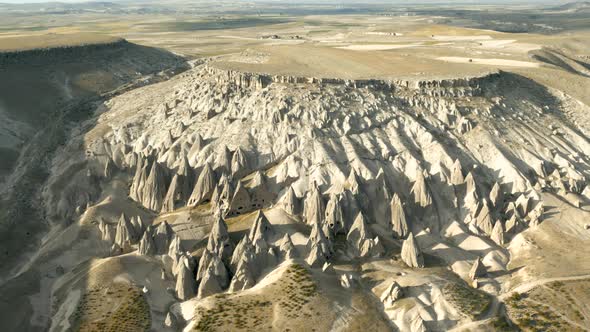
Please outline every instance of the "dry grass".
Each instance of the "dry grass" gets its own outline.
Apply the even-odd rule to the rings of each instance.
[[[506,302],[508,312],[513,321],[524,331],[580,331],[590,329],[590,311],[587,307],[590,296],[589,280],[562,281],[552,282],[536,288],[527,293],[523,294],[514,293]]]
[[[35,35],[12,37],[8,37],[0,38],[0,52],[15,51],[20,51],[36,49],[77,46],[99,44],[104,44],[116,42],[121,40],[121,38],[113,37],[108,35],[87,33],[78,33],[52,34]]]
[[[91,289],[84,294],[79,302],[78,306],[72,316],[74,321],[72,325],[72,330],[88,332],[95,331],[130,331],[149,331],[151,323],[149,306],[140,289],[136,287],[126,284],[114,284],[108,287]]]

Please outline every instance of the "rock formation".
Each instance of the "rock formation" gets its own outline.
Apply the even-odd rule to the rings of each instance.
[[[176,291],[177,297],[181,300],[186,300],[191,298],[195,296],[196,292],[196,283],[194,277],[193,272],[190,268],[188,261],[183,259],[178,265],[179,266],[177,269],[178,272],[176,284]]]
[[[400,239],[405,238],[409,232],[409,228],[403,206],[398,194],[396,193],[393,197],[390,204],[391,212],[391,219],[392,229],[394,236]]]
[[[133,226],[127,217],[123,213],[119,219],[116,229],[115,239],[114,243],[124,250],[129,247],[137,241],[137,237]]]
[[[165,221],[163,221],[156,227],[154,235],[154,242],[156,250],[156,254],[166,254],[168,251],[170,243],[174,234],[171,226]]]
[[[299,199],[296,195],[294,190],[292,186],[289,186],[289,187],[285,196],[282,203],[283,204],[283,208],[288,214],[293,215],[297,215],[300,211],[299,203]]]
[[[293,243],[289,234],[285,233],[284,237],[282,239],[278,244],[279,250],[282,256],[285,260],[296,258],[298,257],[297,249],[295,247]]]
[[[250,269],[251,262],[249,262],[248,256],[242,256],[237,266],[236,271],[232,279],[229,289],[230,292],[234,292],[247,289],[252,287],[257,283]]]
[[[451,171],[450,184],[456,185],[460,185],[464,183],[465,181],[465,177],[464,179],[462,167],[460,162],[459,159],[456,159],[452,167]]]
[[[325,222],[328,226],[332,234],[336,234],[340,232],[344,232],[345,230],[344,220],[341,206],[340,202],[340,198],[338,195],[332,194],[328,203],[326,207],[325,214]]]
[[[206,164],[203,168],[199,176],[188,202],[188,206],[193,207],[209,200],[214,190],[216,185],[214,172],[209,164]]]
[[[156,248],[153,240],[152,233],[152,229],[150,225],[143,234],[143,235],[139,243],[138,253],[141,255],[152,255],[156,253]]]
[[[407,238],[403,243],[401,251],[401,258],[409,267],[416,268],[424,268],[424,260],[420,249],[417,244],[413,234],[410,232]]]
[[[267,243],[275,234],[274,230],[273,230],[272,226],[262,211],[263,210],[259,210],[255,218],[254,222],[249,231],[249,237],[252,243],[256,245],[258,241],[263,241]]]
[[[307,246],[310,250],[308,257],[306,258],[306,262],[313,267],[317,267],[321,266],[333,256],[332,245],[328,242],[327,237],[324,233],[321,226],[317,222],[312,226],[312,230],[308,241]]]
[[[218,216],[213,224],[212,228],[210,232],[207,244],[207,250],[215,254],[227,263],[229,263],[233,254],[234,246],[230,239],[226,224],[222,217]]]
[[[115,238],[115,231],[112,226],[107,223],[101,218],[98,225],[99,230],[101,233],[101,238],[103,241],[107,241],[109,244],[114,242]]]
[[[166,194],[166,179],[162,168],[157,162],[153,162],[149,175],[142,189],[141,200],[142,205],[149,209],[156,211],[160,211],[162,207],[162,203],[164,198]]]
[[[413,196],[414,202],[417,206],[424,207],[429,207],[432,203],[432,199],[429,188],[428,188],[424,174],[418,170],[414,184],[411,189],[411,193]]]
[[[393,281],[389,287],[383,292],[380,298],[381,302],[383,303],[385,307],[389,307],[393,305],[397,300],[403,297],[403,290],[401,286],[395,281]]]
[[[319,187],[314,183],[305,201],[305,217],[307,224],[312,225],[322,222],[325,215],[325,208],[323,199]]]
[[[469,276],[471,280],[475,280],[484,276],[485,276],[486,272],[486,268],[485,267],[481,261],[482,260],[478,257],[477,259],[472,266],[471,270],[470,268]]]
[[[505,242],[504,235],[504,228],[502,222],[499,220],[497,220],[492,230],[490,237],[497,245],[502,246],[503,246]]]

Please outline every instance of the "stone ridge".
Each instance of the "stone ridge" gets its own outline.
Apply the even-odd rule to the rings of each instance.
[[[399,90],[420,90],[420,93],[433,96],[457,97],[470,96],[480,96],[482,92],[481,86],[497,79],[501,76],[502,71],[491,71],[481,76],[477,76],[461,78],[438,79],[424,80],[408,80],[352,79],[310,77],[287,75],[276,75],[265,73],[253,73],[234,70],[220,69],[208,63],[203,69],[209,74],[217,78],[217,83],[224,81],[232,83],[240,87],[262,89],[273,83],[304,84],[337,85],[344,85],[355,88],[370,88],[376,90],[390,90],[394,93]]]

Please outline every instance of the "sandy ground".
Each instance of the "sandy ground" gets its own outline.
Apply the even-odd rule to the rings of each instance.
[[[505,59],[483,58],[452,57],[440,57],[436,59],[447,62],[470,64],[483,65],[488,65],[502,67],[520,67],[533,68],[537,68],[541,65],[538,63]]]

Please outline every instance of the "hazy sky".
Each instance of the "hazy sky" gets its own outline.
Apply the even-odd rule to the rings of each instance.
[[[561,3],[577,2],[577,0],[459,0],[460,3],[499,3],[552,3],[556,4]],[[67,3],[100,1],[109,2],[120,2],[117,0],[0,0],[0,3],[29,3],[52,2],[60,2]],[[406,3],[421,3],[428,2],[433,3],[438,2],[452,3],[454,0],[428,0],[424,1],[418,0],[394,0],[391,2]],[[365,0],[344,0],[341,2],[354,2],[359,3]],[[286,2],[297,2],[292,0],[283,0]],[[315,2],[316,1],[305,0],[301,2]],[[327,0],[330,2],[339,2],[336,0]],[[211,3],[215,3],[215,0],[211,0]],[[367,2],[371,2],[371,0],[366,0]]]

